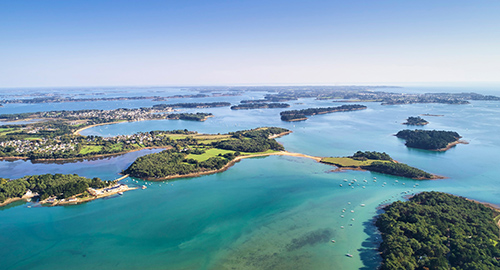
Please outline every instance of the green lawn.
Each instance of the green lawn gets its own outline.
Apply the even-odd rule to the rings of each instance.
[[[17,131],[20,129],[18,128],[0,128],[0,136],[2,136],[6,135],[11,132]]]
[[[343,157],[329,157],[321,159],[321,162],[327,163],[335,165],[338,165],[342,167],[354,167],[367,166],[376,161],[383,162],[389,162],[391,161],[381,160],[364,160],[366,161],[355,160],[351,158]]]
[[[219,154],[223,155],[227,153],[234,153],[235,151],[230,150],[226,150],[214,148],[212,148],[204,151],[206,152],[200,155],[189,154],[186,158],[188,159],[190,158],[194,159],[198,161],[204,161],[212,157],[218,156]]]
[[[97,146],[91,145],[89,146],[85,146],[80,150],[80,154],[82,154],[84,155],[89,153],[98,152],[102,150],[102,146]]]

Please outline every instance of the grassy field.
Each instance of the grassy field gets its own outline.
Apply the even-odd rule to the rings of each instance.
[[[102,150],[102,146],[86,146],[84,147],[80,150],[80,154],[84,154],[83,155],[94,152],[98,152]]]
[[[0,136],[2,136],[6,135],[11,132],[17,131],[20,129],[18,128],[0,128]]]
[[[200,155],[190,154],[186,157],[187,159],[191,158],[196,160],[199,161],[204,161],[212,157],[218,156],[219,154],[223,155],[227,153],[233,153],[237,152],[232,150],[228,150],[213,148],[209,148],[211,149],[205,150],[205,153]],[[266,153],[280,152],[278,151],[272,150],[268,150],[264,152],[254,152],[256,153],[248,152],[240,152],[240,154],[244,156],[251,155],[268,154]]]
[[[354,167],[367,166],[376,161],[383,162],[389,162],[391,161],[381,160],[364,160],[366,161],[355,160],[351,158],[343,157],[329,157],[321,159],[321,162],[336,165],[343,167]]]
[[[212,148],[204,151],[206,152],[200,155],[190,154],[185,158],[190,159],[188,158],[194,159],[198,161],[204,161],[212,157],[218,156],[219,154],[223,155],[227,153],[234,153],[235,151],[230,150],[226,150],[214,148]]]

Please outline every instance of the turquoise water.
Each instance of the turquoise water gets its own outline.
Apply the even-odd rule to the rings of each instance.
[[[188,129],[206,133],[224,132],[263,126],[281,126],[293,130],[292,134],[278,139],[290,151],[319,156],[349,155],[358,150],[385,151],[397,160],[449,178],[435,181],[419,181],[360,171],[331,172],[333,167],[302,158],[278,156],[242,160],[225,172],[201,177],[167,182],[147,183],[148,189],[127,192],[122,196],[99,200],[76,206],[46,208],[28,204],[21,204],[0,208],[0,253],[3,269],[51,269],[63,267],[70,269],[100,269],[104,268],[133,269],[374,269],[380,261],[376,251],[378,236],[371,222],[381,204],[402,199],[403,195],[425,190],[438,190],[500,205],[500,191],[497,184],[500,173],[497,155],[500,151],[500,102],[477,102],[467,105],[420,104],[400,106],[382,106],[375,103],[365,103],[369,110],[314,116],[305,122],[285,123],[279,120],[279,110],[232,111],[228,108],[206,109],[216,116],[204,122],[176,121],[154,121],[125,123],[87,129],[84,134],[108,136],[160,129]],[[19,177],[30,174],[51,173],[76,173],[85,176],[113,179],[137,157],[152,152],[148,150],[104,159],[62,164],[32,163],[28,161],[0,162],[0,177]],[[460,144],[446,152],[432,152],[405,148],[403,141],[392,135],[406,127],[400,124],[409,116],[415,116],[423,113],[442,114],[442,117],[423,117],[431,123],[422,129],[456,130],[469,144]],[[293,108],[334,105],[339,103],[306,99],[291,104]],[[142,185],[143,181],[127,178],[124,183]],[[358,179],[351,189],[343,179]],[[346,252],[352,254],[352,258],[345,257]]]

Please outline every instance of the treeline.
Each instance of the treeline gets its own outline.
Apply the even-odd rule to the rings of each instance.
[[[41,200],[43,200],[51,196],[56,196],[60,199],[70,197],[85,192],[89,187],[96,188],[102,188],[110,185],[113,181],[103,181],[98,178],[91,179],[75,175],[65,174],[46,174],[44,175],[34,175],[12,180],[0,179],[0,202],[2,202],[9,198],[22,197],[28,189],[34,193],[38,193]]]
[[[410,166],[406,164],[401,163],[389,162],[381,162],[377,161],[365,166],[360,167],[362,168],[371,171],[398,176],[416,179],[432,179],[433,175],[424,171]]]
[[[418,116],[416,117],[408,117],[405,123],[402,124],[409,125],[415,125],[420,126],[427,125],[429,122]]]
[[[381,233],[383,241],[379,248],[383,260],[381,270],[407,269],[500,269],[500,250],[498,228],[494,220],[497,212],[481,204],[473,202],[463,198],[439,192],[423,192],[411,198],[406,202],[397,201],[385,207],[385,212],[377,217],[376,225]]]
[[[282,108],[286,108],[290,107],[290,105],[285,103],[245,103],[243,104],[231,106],[231,110],[252,109],[261,109]]]
[[[269,150],[273,150],[280,151],[284,150],[284,147],[273,139],[269,139],[269,136],[286,132],[290,131],[287,129],[276,127],[270,127],[268,128],[259,128],[250,130],[233,132],[228,133],[234,138],[227,140],[219,141],[213,143],[213,146],[220,149],[231,150],[243,152],[263,152]]]
[[[425,130],[402,130],[395,135],[399,138],[405,139],[406,141],[405,145],[408,147],[417,148],[428,150],[435,150],[439,149],[446,148],[448,144],[457,141],[461,136],[457,132],[449,131]]]
[[[183,175],[200,172],[220,169],[236,156],[233,154],[222,156],[212,157],[204,161],[199,162],[193,159],[185,159],[188,153],[184,152],[180,153],[173,150],[164,150],[163,152],[146,155],[139,158],[123,172],[133,177],[144,178],[146,179],[151,178],[162,178],[174,175]]]
[[[180,113],[178,114],[170,114],[166,115],[167,120],[168,119],[175,120],[181,120],[200,121],[205,121],[208,117],[212,117],[214,115],[211,113]]]
[[[372,159],[373,160],[392,160],[392,159],[388,154],[384,152],[368,151],[357,151],[352,157],[353,159],[360,160]]]
[[[184,103],[164,104],[160,104],[152,105],[153,109],[163,109],[161,110],[168,108],[203,108],[220,107],[224,107],[229,106],[232,104],[228,102],[212,102],[210,103]]]
[[[311,108],[299,110],[294,110],[284,111],[280,113],[282,121],[291,121],[304,120],[308,118],[306,116],[329,113],[350,111],[366,109],[367,107],[363,105],[357,104],[350,105],[344,105],[336,107]]]

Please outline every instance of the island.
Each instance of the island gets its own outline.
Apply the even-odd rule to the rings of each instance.
[[[461,137],[457,132],[449,131],[425,130],[403,130],[398,132],[395,136],[406,140],[405,144],[407,147],[416,148],[427,150],[440,151],[445,151],[449,149],[459,143],[467,143],[459,140]]]
[[[353,104],[351,105],[344,105],[336,107],[309,108],[308,109],[296,110],[283,111],[280,113],[282,121],[289,121],[287,122],[296,121],[302,121],[307,120],[307,116],[311,116],[313,115],[340,112],[354,111],[366,109],[368,108],[365,105]]]
[[[429,124],[429,122],[418,116],[416,117],[408,117],[405,123],[402,124],[404,125],[408,125],[423,126]]]
[[[376,225],[382,236],[382,242],[379,247],[383,261],[380,269],[386,270],[405,269],[500,269],[500,253],[498,220],[500,216],[497,210],[467,199],[440,192],[422,192],[412,197],[406,202],[397,201],[383,208],[384,213],[380,214],[376,220]]]
[[[157,153],[146,155],[139,158],[122,173],[138,178],[157,181],[162,180],[183,177],[190,177],[219,172],[224,170],[242,157],[239,156],[252,156],[269,154],[275,152],[283,151],[284,147],[275,141],[276,137],[285,135],[291,133],[287,129],[275,127],[265,127],[256,129],[233,132],[223,135],[209,135],[205,134],[198,136],[188,136],[176,145],[175,149],[170,149]]]
[[[424,171],[399,162],[394,161],[388,154],[374,151],[357,151],[353,156],[343,157],[326,157],[321,159],[322,163],[328,164],[336,166],[338,171],[343,170],[366,170],[386,174],[419,180],[441,179],[443,177],[431,174]]]
[[[246,109],[244,110],[251,109],[263,109],[282,108],[286,108],[290,107],[290,105],[285,103],[242,103],[242,104],[231,106],[231,109],[233,110],[237,110]]]
[[[0,207],[19,200],[37,198],[41,204],[54,205],[76,204],[89,201],[134,189],[124,185],[116,183],[124,177],[111,181],[104,181],[98,178],[94,178],[90,179],[76,175],[65,174],[47,174],[43,175],[33,175],[11,180],[0,178]]]

